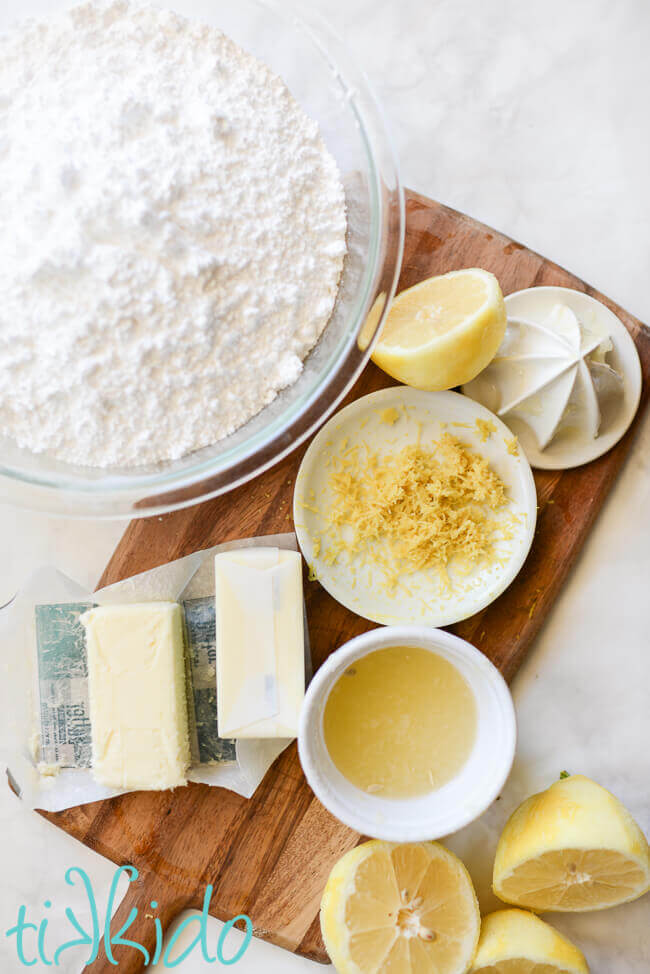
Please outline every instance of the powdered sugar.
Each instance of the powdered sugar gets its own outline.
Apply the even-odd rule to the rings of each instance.
[[[345,201],[338,170],[313,123],[292,98],[284,83],[220,32],[153,7],[117,0],[80,6],[61,19],[20,29],[0,41],[0,427],[23,447],[73,462],[101,466],[140,464],[177,457],[226,437],[299,376],[304,358],[321,334],[333,307],[345,250]]]

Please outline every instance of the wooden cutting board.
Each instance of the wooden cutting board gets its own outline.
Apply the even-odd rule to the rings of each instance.
[[[294,744],[279,757],[249,802],[231,792],[194,784],[174,792],[136,793],[44,816],[51,822],[117,864],[135,864],[141,879],[132,884],[114,919],[113,931],[123,925],[134,906],[139,916],[126,936],[154,949],[151,899],[159,903],[156,913],[165,928],[186,907],[201,909],[206,885],[214,886],[210,912],[224,921],[244,912],[251,917],[256,935],[319,962],[327,962],[318,924],[319,900],[334,861],[359,842],[359,836],[334,820],[315,798],[304,780]],[[454,631],[479,647],[511,680],[546,616],[634,439],[632,429],[612,451],[593,463],[573,471],[535,473],[540,509],[533,550],[518,578],[500,598],[480,614],[454,627]],[[620,317],[638,345],[645,382],[640,415],[647,401],[650,372],[650,331],[632,316],[566,271],[506,237],[465,216],[411,192],[407,196],[407,232],[400,290],[438,272],[476,265],[495,272],[505,293],[535,285],[561,285],[583,290],[602,301]],[[292,488],[305,446],[257,479],[224,496],[175,513],[131,522],[102,577],[102,586],[225,540],[291,530]],[[373,626],[336,603],[317,583],[305,583],[314,665],[319,665],[338,645]],[[348,401],[395,382],[370,364],[350,394]],[[142,969],[143,956],[132,948],[115,949],[120,974],[134,974]],[[86,970],[102,973],[116,969],[101,957]]]

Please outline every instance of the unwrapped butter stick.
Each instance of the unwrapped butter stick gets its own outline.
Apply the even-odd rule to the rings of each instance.
[[[80,617],[86,631],[89,697],[92,736],[93,776],[102,785],[129,790],[155,790],[184,785],[190,758],[182,613],[179,605],[171,601],[95,607]]]
[[[303,608],[301,556],[298,552],[268,547],[236,549],[215,555],[217,682],[218,733],[221,738],[292,738],[297,736],[299,715],[305,689]]]

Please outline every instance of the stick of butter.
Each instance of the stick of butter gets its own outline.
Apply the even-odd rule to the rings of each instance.
[[[176,602],[145,603],[96,607],[80,616],[86,632],[90,718],[92,731],[93,775],[102,785],[129,790],[159,790],[186,784],[186,770],[190,762],[182,610]]]
[[[305,690],[304,637],[301,557],[299,552],[269,547],[239,549],[216,554],[215,562],[218,732],[221,738],[292,738],[297,736],[300,710]]]

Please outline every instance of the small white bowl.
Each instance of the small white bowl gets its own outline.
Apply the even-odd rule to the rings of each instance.
[[[363,835],[395,842],[422,841],[451,834],[473,821],[495,800],[508,776],[514,758],[516,738],[516,721],[511,694],[501,674],[487,658],[469,643],[443,630],[414,626],[390,626],[376,629],[352,639],[331,655],[315,675],[308,689],[301,714],[298,743],[299,755],[305,776],[316,796],[329,811],[346,825]],[[438,789],[421,796],[403,799],[388,799],[364,792],[341,774],[330,757],[324,738],[323,716],[328,696],[336,682],[350,664],[373,651],[392,646],[420,647],[436,653],[456,666],[473,692],[477,710],[477,730],[473,750],[456,777]]]

